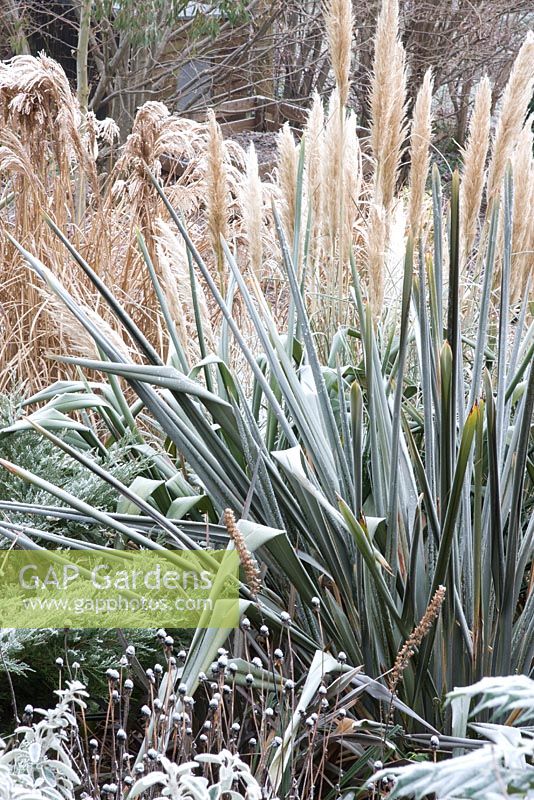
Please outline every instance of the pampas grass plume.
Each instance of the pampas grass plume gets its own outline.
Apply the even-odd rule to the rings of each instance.
[[[368,291],[369,301],[374,317],[378,318],[381,314],[384,295],[384,274],[387,240],[386,210],[380,204],[372,204],[369,211],[367,235],[368,273]]]
[[[216,120],[214,112],[210,109],[208,113],[208,129],[206,158],[207,220],[212,248],[215,254],[219,276],[219,288],[224,290],[224,257],[221,242],[221,237],[226,239],[228,234],[228,193],[224,142],[220,128]]]
[[[405,134],[406,75],[405,52],[399,38],[399,17],[398,0],[383,0],[382,9],[378,19],[375,40],[375,51],[372,74],[370,98],[371,120],[370,142],[375,162],[375,200],[383,205],[389,213],[392,207]]]
[[[534,33],[530,30],[516,58],[502,98],[501,109],[495,133],[492,158],[489,169],[487,193],[488,201],[493,201],[500,191],[507,163],[511,156],[522,129],[525,115],[525,111],[532,97],[534,85]]]
[[[328,107],[328,113],[325,130],[325,140],[328,144],[323,150],[323,155],[321,163],[322,173],[322,210],[321,214],[325,239],[330,244],[330,256],[335,254],[336,239],[340,233],[340,213],[341,209],[340,198],[340,192],[342,192],[343,164],[343,156],[345,132],[344,118],[345,110],[340,104],[339,93],[336,86],[332,92]]]
[[[431,139],[431,108],[433,81],[431,70],[427,70],[423,82],[416,99],[414,110],[411,134],[411,160],[410,183],[409,224],[414,238],[420,233],[424,194],[429,166],[429,147]]]
[[[347,103],[350,85],[349,81],[353,22],[351,0],[330,0],[324,7],[324,14],[327,38],[332,66],[342,109]]]
[[[488,77],[484,76],[479,83],[476,89],[473,112],[470,123],[467,144],[463,152],[463,162],[460,206],[463,261],[465,263],[474,243],[484,187],[485,177],[485,167],[489,144],[491,116],[491,86]]]
[[[324,106],[319,94],[315,91],[304,131],[306,165],[306,184],[308,199],[312,212],[314,225],[318,224],[321,205],[322,181],[321,167],[324,157]]]
[[[511,276],[511,294],[513,303],[521,300],[526,287],[528,275],[532,272],[533,257],[532,248],[534,244],[531,215],[534,199],[534,173],[532,116],[526,122],[520,135],[513,159],[513,221],[512,236],[513,266]]]
[[[292,246],[294,235],[296,205],[297,201],[296,188],[298,165],[298,149],[287,121],[277,135],[278,157],[278,182],[282,200],[282,218],[288,242]]]
[[[263,252],[262,234],[263,230],[263,208],[262,183],[259,174],[257,156],[254,146],[251,142],[246,158],[246,168],[241,187],[240,200],[245,232],[247,238],[249,255],[249,262],[253,273],[260,281],[262,272]]]

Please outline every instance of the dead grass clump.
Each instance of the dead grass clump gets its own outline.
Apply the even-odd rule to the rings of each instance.
[[[79,131],[80,119],[78,104],[62,68],[53,60],[42,54],[37,57],[18,56],[0,65],[0,112],[1,126],[0,171],[3,176],[6,196],[12,195],[0,220],[0,227],[9,232],[29,250],[52,268],[55,274],[70,283],[70,269],[43,217],[45,211],[63,229],[74,216],[80,177],[96,199],[98,193],[95,163]],[[6,238],[2,237],[1,249],[2,267],[4,344],[0,355],[3,366],[0,388],[5,389],[13,380],[34,386],[58,376],[58,369],[45,359],[44,352],[60,349],[65,343],[51,313],[50,298],[43,297],[42,287],[22,262],[18,253]],[[81,280],[72,290],[83,296],[86,287]]]
[[[334,330],[353,321],[350,256],[353,252],[364,294],[377,321],[385,307],[398,309],[406,234],[410,229],[428,251],[432,236],[427,183],[431,152],[432,77],[426,73],[415,103],[409,144],[411,167],[408,188],[399,191],[399,167],[407,141],[405,52],[399,38],[399,0],[383,0],[377,23],[369,100],[371,114],[370,135],[362,150],[354,114],[348,109],[352,24],[350,0],[333,0],[325,9],[325,21],[335,86],[326,105],[315,95],[303,134],[304,150],[302,185],[298,184],[301,147],[287,123],[277,135],[278,163],[273,179],[261,178],[255,150],[225,139],[212,111],[204,123],[174,116],[161,102],[147,102],[138,110],[131,132],[117,159],[97,181],[96,160],[100,141],[113,149],[117,131],[112,120],[99,121],[90,113],[83,118],[62,68],[46,56],[21,56],[0,65],[0,166],[5,201],[0,200],[0,226],[38,256],[85,306],[92,308],[114,332],[113,322],[88,282],[73,269],[71,260],[42,218],[45,211],[104,280],[164,359],[172,357],[173,336],[168,333],[136,236],[141,232],[182,346],[193,364],[199,357],[187,255],[152,184],[150,174],[163,183],[170,201],[184,219],[193,241],[230,305],[239,325],[255,347],[251,324],[238,293],[229,293],[232,283],[220,239],[227,240],[258,304],[268,303],[276,320],[285,326],[288,314],[288,288],[271,206],[272,199],[280,210],[284,232],[303,286],[313,326],[328,341]],[[35,281],[5,236],[0,240],[3,344],[0,353],[5,385],[9,374],[24,376],[33,388],[65,372],[45,359],[44,353],[84,349],[80,335],[57,325],[58,310]],[[506,88],[493,140],[486,192],[489,207],[500,194],[506,163],[512,162],[515,182],[511,300],[520,300],[532,271],[534,242],[528,211],[534,200],[531,132],[522,120],[534,83],[534,33],[521,48]],[[461,254],[464,276],[480,230],[486,230],[487,214],[481,220],[490,136],[491,88],[486,78],[478,85],[464,158],[461,197]],[[203,327],[210,349],[216,349],[221,313],[199,277],[198,293]],[[369,158],[373,171],[364,177],[362,158]],[[496,288],[502,255],[499,251],[494,276]]]

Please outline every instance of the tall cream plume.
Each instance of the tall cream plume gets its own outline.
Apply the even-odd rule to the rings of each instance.
[[[225,286],[224,267],[224,257],[221,242],[221,236],[227,239],[228,229],[228,188],[224,141],[220,128],[216,120],[214,112],[210,109],[208,113],[208,126],[206,172],[206,186],[207,194],[206,198],[208,229],[209,229],[211,245],[215,254],[219,279],[219,288],[223,291]]]
[[[367,264],[368,272],[367,278],[369,302],[375,319],[380,315],[384,297],[384,277],[387,241],[386,211],[382,205],[373,203],[370,207],[367,223],[366,247],[368,260]]]
[[[325,131],[325,140],[328,146],[324,148],[322,163],[322,200],[323,206],[321,215],[325,240],[329,248],[329,255],[333,256],[335,252],[336,242],[340,229],[340,213],[341,209],[340,194],[342,187],[343,154],[344,146],[344,121],[341,116],[340,111],[345,115],[345,111],[340,105],[340,98],[336,87],[332,92],[329,103]]]
[[[393,202],[403,143],[406,135],[405,111],[406,99],[406,80],[405,52],[399,38],[399,15],[398,0],[383,0],[382,8],[377,24],[370,96],[371,124],[370,142],[375,161],[375,200],[383,205],[388,213],[391,209]]]
[[[312,293],[317,290],[314,283],[320,279],[316,268],[321,247],[322,223],[321,219],[323,187],[322,176],[322,165],[325,157],[324,148],[324,108],[322,100],[317,92],[315,92],[304,131],[305,153],[305,181],[308,211],[311,215],[310,239],[308,254],[308,267],[307,274]]]
[[[534,85],[534,33],[530,30],[516,58],[502,98],[501,108],[494,139],[493,152],[488,174],[487,195],[488,201],[492,201],[500,191],[507,163],[512,154],[522,129],[526,109],[532,97]]]
[[[247,238],[249,255],[249,262],[253,273],[259,281],[262,272],[263,254],[262,234],[263,226],[263,208],[262,183],[259,174],[257,156],[254,146],[251,142],[246,159],[246,171],[241,185],[240,200],[245,232]]]
[[[344,257],[347,258],[346,246],[350,243],[354,226],[359,216],[359,210],[358,205],[360,197],[362,182],[362,156],[356,126],[356,116],[352,111],[347,117],[345,122],[343,158],[343,190],[344,194],[343,203],[345,229],[344,234],[345,241],[343,251]]]
[[[511,297],[513,302],[520,301],[526,285],[528,273],[532,273],[534,261],[534,254],[532,248],[534,241],[531,216],[534,198],[534,174],[532,116],[525,124],[519,138],[513,160],[513,213],[512,246]]]
[[[332,66],[339,95],[341,108],[346,107],[350,86],[349,81],[353,24],[351,0],[331,0],[324,4],[324,15],[327,38]]]
[[[289,246],[292,247],[293,243],[295,224],[295,217],[297,197],[296,188],[298,165],[298,149],[287,121],[277,135],[278,157],[278,182],[282,200],[282,219]]]
[[[431,138],[431,108],[433,81],[430,68],[426,73],[415,102],[411,132],[410,148],[411,152],[410,187],[409,214],[409,223],[413,236],[417,237],[421,230],[421,221],[424,195],[429,166],[429,149]]]
[[[460,202],[462,262],[464,266],[475,241],[486,173],[485,168],[490,138],[491,110],[491,85],[488,77],[484,76],[479,83],[476,90],[473,111],[469,127],[467,144],[463,152],[463,163]]]

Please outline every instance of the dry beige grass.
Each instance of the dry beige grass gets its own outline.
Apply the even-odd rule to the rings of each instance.
[[[155,226],[156,234],[156,246],[162,286],[170,313],[183,348],[195,361],[199,360],[201,355],[196,338],[196,334],[187,251],[183,240],[175,234],[169,225],[163,219],[158,219]],[[214,345],[214,340],[209,309],[202,286],[198,284],[197,289],[197,295],[204,333],[208,346],[213,349]]]
[[[298,197],[297,174],[301,147],[287,123],[278,135],[278,167],[272,183],[260,177],[253,147],[247,153],[233,141],[224,139],[212,113],[204,124],[175,116],[160,102],[148,102],[139,109],[127,140],[113,164],[116,130],[112,120],[98,121],[89,114],[82,128],[78,106],[61,67],[45,57],[20,57],[0,66],[0,167],[3,197],[14,191],[12,201],[0,206],[0,231],[8,231],[39,257],[108,330],[110,338],[119,336],[93,289],[79,273],[43,219],[43,211],[51,216],[102,278],[165,358],[171,356],[170,342],[136,238],[141,230],[179,337],[193,364],[200,357],[192,312],[187,255],[150,181],[148,171],[164,182],[170,200],[184,217],[194,243],[223,291],[228,288],[228,270],[219,241],[227,238],[259,305],[284,324],[289,300],[270,203],[278,203],[287,240],[293,248]],[[303,135],[305,153],[297,268],[305,278],[306,298],[315,329],[328,333],[351,321],[349,252],[353,249],[365,296],[377,321],[384,305],[398,306],[399,274],[407,229],[418,235],[426,230],[428,195],[426,184],[430,164],[432,80],[429,72],[425,76],[414,107],[410,141],[411,172],[407,191],[398,192],[399,165],[407,137],[405,54],[399,38],[398,0],[384,0],[377,23],[370,95],[372,175],[363,180],[362,151],[368,157],[367,143],[360,144],[354,115],[346,108],[349,91],[351,11],[349,0],[334,0],[324,12],[336,86],[326,107],[315,95]],[[81,331],[67,323],[58,325],[59,308],[30,274],[5,236],[1,236],[2,330],[0,390],[23,379],[32,389],[66,373],[45,355],[58,351],[87,352],[88,343]],[[504,95],[494,135],[486,194],[490,201],[499,194],[507,161],[512,159],[515,178],[512,289],[513,300],[521,298],[533,267],[534,235],[528,212],[534,201],[534,176],[529,125],[523,127],[524,101],[529,98],[533,80],[534,36],[529,36],[517,58]],[[477,88],[468,141],[463,156],[461,208],[462,264],[467,264],[485,220],[481,220],[490,137],[491,86],[485,78]],[[198,288],[205,335],[211,350],[216,348],[221,316],[199,280]],[[100,141],[111,150],[106,178],[97,177],[96,163]],[[238,294],[232,308],[246,335],[253,336]],[[431,253],[432,230],[422,243]],[[85,183],[88,192],[82,197],[77,187]]]
[[[57,243],[43,220],[43,210],[55,217],[63,227],[74,211],[76,200],[76,177],[83,173],[96,196],[96,171],[94,162],[79,131],[79,116],[77,104],[61,66],[42,54],[37,58],[22,56],[0,65],[0,140],[0,167],[6,192],[12,191],[14,196],[0,219],[0,229],[9,223],[9,230],[29,249],[42,259],[54,265],[54,271],[61,276],[67,275],[64,255],[58,252]],[[60,370],[51,366],[43,356],[48,350],[57,349],[63,334],[58,333],[50,298],[43,294],[41,283],[30,274],[11,244],[2,236],[0,247],[2,263],[2,333],[0,389],[13,382],[32,385],[39,382],[41,376],[58,377]],[[84,283],[72,288],[83,297]]]

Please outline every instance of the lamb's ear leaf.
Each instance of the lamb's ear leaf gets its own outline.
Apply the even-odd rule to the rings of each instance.
[[[160,771],[156,771],[137,779],[133,786],[129,789],[128,796],[129,800],[134,800],[149,789],[158,784],[164,785],[166,780],[166,774]]]

